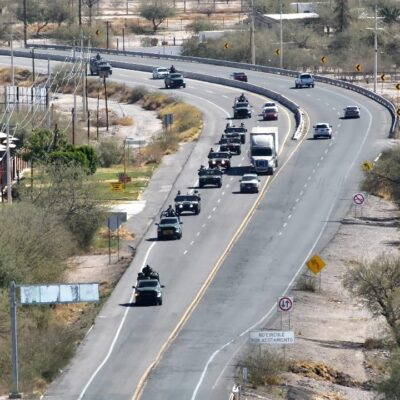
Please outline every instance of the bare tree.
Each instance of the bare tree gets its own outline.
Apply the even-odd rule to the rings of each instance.
[[[343,283],[346,288],[354,295],[362,299],[368,308],[374,316],[383,316],[390,327],[396,342],[400,347],[400,259],[381,256],[369,263],[361,263],[351,268],[346,272]]]
[[[94,6],[100,2],[100,0],[82,0],[84,4],[88,7],[89,13],[89,26],[92,26],[92,12],[93,6]]]

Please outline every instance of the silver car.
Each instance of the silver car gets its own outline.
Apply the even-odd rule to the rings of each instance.
[[[344,108],[344,118],[360,118],[360,110],[358,106],[346,106],[348,107]]]
[[[329,140],[332,136],[332,125],[328,124],[330,123],[317,123],[314,127],[313,125],[314,131],[314,136],[313,134],[314,139],[321,137],[329,138]]]
[[[153,79],[163,79],[169,74],[169,70],[167,68],[163,67],[155,67],[156,68],[153,68],[152,76],[153,74]]]

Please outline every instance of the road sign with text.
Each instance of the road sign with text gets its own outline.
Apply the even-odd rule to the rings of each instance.
[[[294,343],[294,331],[268,331],[254,331],[250,332],[250,342],[254,344],[290,344]]]

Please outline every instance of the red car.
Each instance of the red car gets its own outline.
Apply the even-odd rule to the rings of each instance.
[[[249,82],[248,81],[247,75],[243,72],[234,72],[232,75],[233,79],[236,80],[245,82]]]
[[[262,112],[263,120],[277,120],[278,118],[278,110],[276,106],[272,107],[264,107]]]

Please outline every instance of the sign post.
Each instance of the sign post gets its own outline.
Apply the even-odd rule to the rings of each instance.
[[[293,297],[283,296],[278,298],[277,304],[278,310],[281,314],[281,330],[283,330],[283,315],[284,313],[288,313],[288,328],[290,331],[291,325],[290,314],[293,309],[293,305],[294,301],[293,302]]]
[[[362,216],[362,206],[365,204],[366,200],[366,194],[361,192],[360,192],[353,194],[352,200],[354,207],[354,212],[355,210],[354,217],[357,217],[357,207],[361,208],[360,209],[360,216]]]

